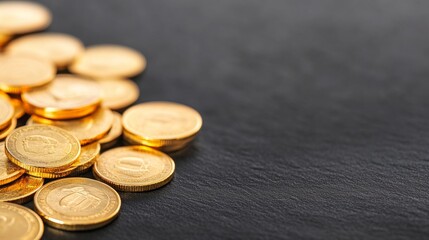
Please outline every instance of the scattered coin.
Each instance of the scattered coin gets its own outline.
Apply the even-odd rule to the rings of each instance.
[[[21,100],[15,98],[11,98],[10,101],[14,108],[14,118],[18,119],[22,117],[25,113],[22,102]]]
[[[113,114],[113,122],[112,127],[106,136],[99,140],[102,149],[105,150],[115,145],[119,137],[121,136],[122,132],[122,115],[116,112],[112,112]]]
[[[111,78],[132,77],[142,72],[146,67],[146,59],[142,54],[135,50],[127,47],[116,45],[95,45],[87,48],[81,56],[80,56],[70,65],[69,70],[76,74],[87,76],[94,78]]]
[[[44,118],[39,117],[35,115],[31,116],[31,121],[35,123],[43,124],[48,125],[52,125],[61,128],[70,132],[77,137],[81,145],[85,145],[99,140],[106,136],[111,128],[113,123],[113,116],[112,111],[106,108],[99,108],[96,112],[86,117],[77,119],[69,120],[52,120]]]
[[[24,175],[16,180],[8,184],[0,186],[0,202],[11,202],[21,204],[31,201],[33,196],[42,186],[45,181],[41,178]]]
[[[81,149],[80,144],[76,137],[67,131],[57,127],[44,125],[33,125],[31,126],[24,126],[16,129],[6,138],[5,145],[5,151],[7,156],[12,162],[28,171],[35,172],[48,172],[61,171],[66,169],[76,161],[80,154]]]
[[[175,163],[169,156],[161,152],[148,147],[140,146],[130,146],[128,147],[120,147],[109,150],[100,155],[100,157],[94,165],[93,172],[95,177],[107,183],[117,190],[124,191],[136,192],[152,190],[161,187],[172,180],[175,169]]]
[[[10,124],[10,125],[5,128],[1,130],[0,131],[0,141],[4,139],[15,129],[17,125],[17,121],[16,118],[12,118],[12,120]]]
[[[98,181],[86,178],[66,178],[51,182],[42,187],[36,194],[34,198],[35,211],[40,215],[47,224],[55,228],[72,231],[88,230],[101,227],[109,223],[117,217],[119,213],[121,205],[121,201],[120,197],[116,191],[107,185]]]
[[[52,62],[44,59],[26,56],[16,56],[0,54],[0,90],[9,93],[20,93],[27,90],[44,85],[52,81],[55,75],[56,70]]]
[[[101,93],[103,105],[113,110],[121,110],[135,102],[139,96],[139,89],[136,83],[128,79],[124,79],[106,78],[107,79],[102,79],[98,81],[102,89]]]
[[[11,182],[17,179],[25,173],[25,170],[21,168],[9,161],[9,160],[5,154],[4,146],[4,142],[0,142],[0,185],[3,185]]]
[[[59,74],[52,83],[44,87],[31,90],[22,94],[22,98],[26,112],[38,115],[42,117],[53,119],[70,119],[82,117],[90,114],[96,110],[100,104],[101,100],[100,96],[101,94],[99,86],[96,81],[90,80],[76,76],[67,74]]]
[[[67,67],[77,56],[83,52],[84,47],[81,41],[75,37],[67,34],[59,33],[40,33],[38,34],[26,35],[10,42],[7,46],[5,50],[7,54],[29,55],[47,59],[55,63],[56,66],[61,69]]]
[[[9,239],[32,240],[37,240],[41,239],[44,231],[44,227],[43,223],[41,219],[36,213],[29,209],[20,205],[11,203],[0,202],[0,230],[0,239]]]
[[[124,134],[127,138],[144,145],[156,148],[165,151],[173,149],[178,150],[177,146],[183,147],[193,139],[202,127],[202,119],[199,113],[195,110],[187,106],[181,104],[169,102],[149,102],[136,105],[126,110],[123,115],[123,120]]]
[[[15,1],[5,1],[0,3],[0,33],[7,34],[20,34],[37,31],[44,29],[51,23],[51,15],[48,9],[41,5],[33,2]]]

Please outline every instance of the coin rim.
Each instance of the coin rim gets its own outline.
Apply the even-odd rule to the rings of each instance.
[[[24,175],[14,181],[8,184],[14,184],[14,182],[18,181],[22,178],[29,178],[40,179],[40,186],[37,187],[37,188],[30,192],[24,195],[17,197],[5,200],[1,200],[0,202],[10,202],[19,204],[23,204],[28,202],[31,201],[34,194],[41,189],[44,183],[44,179],[39,177],[36,177],[28,175]],[[0,188],[5,186],[6,185],[2,185]]]

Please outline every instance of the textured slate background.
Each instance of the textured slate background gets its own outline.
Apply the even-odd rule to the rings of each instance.
[[[69,33],[81,38],[86,44],[111,43],[127,45],[142,51],[148,58],[148,72],[136,79],[141,89],[140,101],[159,100],[175,101],[192,106],[202,113],[205,123],[199,138],[185,154],[176,158],[177,169],[175,179],[164,188],[146,193],[120,193],[124,203],[120,217],[109,226],[95,231],[72,233],[46,228],[45,239],[278,239],[429,239],[429,123],[429,25],[429,1],[377,0],[303,0],[288,1],[228,0],[208,1],[186,0],[149,1],[131,0],[41,1],[53,11],[54,21],[49,30]]]

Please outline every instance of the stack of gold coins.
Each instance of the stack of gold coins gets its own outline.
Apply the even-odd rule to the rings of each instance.
[[[131,144],[139,144],[155,148],[167,152],[177,151],[187,146],[196,136],[202,126],[202,119],[199,113],[195,110],[185,105],[169,102],[149,102],[136,105],[125,111],[123,117],[124,139]]]
[[[169,183],[173,178],[175,171],[175,161],[166,153],[183,149],[192,142],[202,127],[202,118],[196,110],[181,104],[169,102],[149,102],[136,105],[126,109],[139,99],[139,86],[131,79],[146,70],[147,60],[140,52],[128,47],[117,45],[96,45],[87,47],[76,37],[62,33],[41,33],[51,22],[51,13],[44,7],[34,2],[6,1],[0,3],[0,90],[0,222],[7,222],[7,229],[0,229],[0,238],[41,239],[44,229],[41,219],[47,224],[56,228],[71,231],[89,230],[106,225],[118,216],[121,206],[121,197],[116,191],[139,192],[157,189]],[[93,176],[99,181],[86,178],[74,177],[92,169]],[[133,145],[113,148],[122,135],[127,142]],[[36,213],[14,203],[22,204],[32,200]],[[24,116],[27,120],[26,125],[16,120]],[[55,179],[46,184],[44,179]],[[13,222],[12,218],[19,219],[19,223]]]

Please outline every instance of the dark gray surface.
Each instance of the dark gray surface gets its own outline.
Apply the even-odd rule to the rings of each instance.
[[[198,139],[184,156],[176,158],[177,169],[175,179],[164,188],[146,193],[121,193],[123,205],[120,217],[110,225],[96,231],[72,233],[47,228],[44,237],[48,239],[207,239],[223,238],[258,239],[423,239],[429,237],[429,123],[429,28],[428,1],[385,0],[329,1],[316,0],[276,1],[237,0],[203,1],[194,0],[144,1],[137,0],[59,1],[43,1],[54,13],[54,22],[49,30],[70,33],[82,39],[86,44],[113,43],[126,45],[141,50],[148,58],[148,72],[136,79],[142,89],[139,101],[166,100],[187,104],[200,111],[204,119],[204,127]]]

